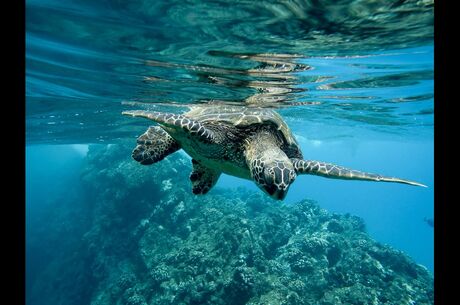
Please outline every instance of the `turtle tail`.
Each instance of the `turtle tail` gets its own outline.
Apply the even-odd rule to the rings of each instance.
[[[381,182],[390,182],[407,184],[417,186],[427,187],[426,185],[413,181],[398,178],[394,177],[388,177],[377,174],[372,173],[368,173],[350,169],[340,166],[328,163],[310,160],[295,159],[293,162],[294,167],[298,174],[309,174],[322,176],[328,178],[342,179],[357,180],[374,181]]]

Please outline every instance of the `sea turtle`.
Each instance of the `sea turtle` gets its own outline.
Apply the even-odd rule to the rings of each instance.
[[[137,145],[132,154],[133,159],[145,165],[152,164],[181,149],[191,156],[193,168],[190,178],[193,194],[205,194],[213,187],[222,173],[254,181],[260,188],[273,198],[280,200],[285,198],[289,187],[299,174],[312,174],[330,178],[393,182],[424,186],[417,182],[354,170],[328,163],[318,161],[304,160],[299,145],[288,126],[279,114],[273,110],[265,108],[252,108],[221,105],[213,106],[193,106],[190,111],[183,114],[166,113],[140,110],[124,111],[124,115],[147,118],[159,124],[151,127],[137,139]]]

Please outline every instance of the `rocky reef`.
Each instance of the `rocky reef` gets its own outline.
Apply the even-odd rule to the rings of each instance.
[[[89,304],[96,305],[119,304],[136,305],[159,304],[287,304],[339,305],[344,304],[433,304],[433,278],[425,268],[415,263],[403,253],[373,240],[367,234],[362,220],[355,216],[329,213],[314,202],[306,200],[290,205],[272,200],[263,194],[237,189],[231,192],[216,189],[204,196],[193,196],[188,178],[191,169],[190,160],[179,152],[152,166],[142,166],[130,159],[131,145],[110,145],[106,146],[91,146],[81,176],[84,192],[79,199],[86,202],[84,212],[80,211],[86,223],[85,230],[79,230],[78,244],[64,248],[36,279],[34,287],[28,298],[30,304]],[[51,221],[42,225],[53,231],[60,223]],[[67,217],[79,218],[74,213]],[[79,224],[78,219],[69,220]]]

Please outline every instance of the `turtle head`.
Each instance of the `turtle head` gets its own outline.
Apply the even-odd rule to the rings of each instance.
[[[281,138],[281,134],[275,130],[263,130],[257,133],[247,141],[245,154],[248,167],[250,171],[251,177],[260,189],[276,200],[281,200],[286,197],[289,187],[296,177],[296,172],[292,162],[283,149],[285,143]]]
[[[259,161],[261,162],[256,162],[255,166],[252,170],[254,180],[258,186],[260,188],[273,198],[277,200],[281,200],[284,199],[292,182],[295,180],[296,176],[295,170],[290,160],[287,157],[286,160],[271,160],[267,162]]]

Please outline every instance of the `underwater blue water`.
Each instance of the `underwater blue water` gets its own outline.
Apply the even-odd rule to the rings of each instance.
[[[39,257],[40,250],[28,247],[43,224],[45,211],[56,202],[80,202],[85,200],[79,186],[87,146],[91,144],[135,144],[135,140],[148,126],[149,122],[121,116],[121,111],[141,108],[181,113],[186,105],[219,103],[243,106],[273,108],[280,113],[296,136],[305,158],[329,162],[361,170],[418,181],[429,187],[423,188],[400,184],[337,180],[305,175],[298,176],[283,203],[292,204],[306,198],[314,200],[323,208],[335,213],[356,215],[364,219],[367,230],[374,239],[402,251],[434,273],[434,246],[433,229],[423,219],[434,217],[434,117],[432,9],[428,1],[410,1],[402,6],[348,1],[296,1],[290,5],[285,2],[218,1],[43,1],[27,0],[26,5],[26,244],[28,285],[37,277],[37,266],[46,262],[47,256]],[[234,192],[239,185],[253,192],[261,192],[253,182],[223,175],[210,193]],[[246,72],[271,63],[266,58],[281,62],[302,64],[309,68],[287,73]],[[260,54],[296,54],[295,58],[281,59]],[[78,223],[78,214],[69,214],[67,221]],[[252,96],[259,98],[256,104],[250,104]],[[273,90],[274,94],[262,95]]]

